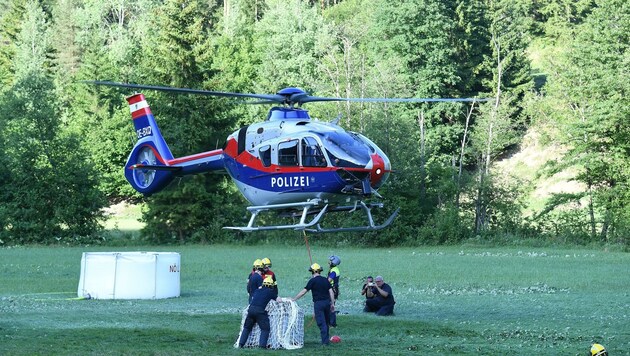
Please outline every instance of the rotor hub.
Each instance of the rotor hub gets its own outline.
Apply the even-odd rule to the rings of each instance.
[[[296,104],[300,105],[302,99],[308,96],[306,92],[299,88],[293,87],[288,87],[283,89],[282,89],[276,93],[276,94],[281,96],[285,98],[283,104],[293,107]]]

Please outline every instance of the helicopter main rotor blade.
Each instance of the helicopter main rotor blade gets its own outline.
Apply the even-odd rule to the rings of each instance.
[[[492,100],[488,98],[340,98],[307,96],[303,98],[298,99],[300,103],[315,102],[328,102],[332,101],[351,102],[387,102],[402,103],[406,102],[410,103],[431,102],[479,102]]]
[[[107,81],[81,81],[84,83],[107,86],[128,88],[135,89],[144,89],[168,92],[191,94],[219,97],[254,99],[259,100],[249,102],[243,101],[244,104],[280,104],[292,106],[313,102],[371,102],[376,103],[380,102],[403,103],[442,102],[478,102],[492,100],[487,98],[353,98],[325,97],[311,96],[299,88],[285,88],[281,90],[276,94],[256,94],[224,92],[193,89],[161,86],[145,85]]]
[[[193,89],[170,87],[146,85],[113,82],[109,81],[81,81],[84,83],[107,86],[137,89],[144,89],[168,92],[182,93],[204,95],[209,96],[224,97],[249,98],[260,99],[262,103],[283,103],[286,101],[286,97],[281,95],[257,94],[236,93],[201,90]]]

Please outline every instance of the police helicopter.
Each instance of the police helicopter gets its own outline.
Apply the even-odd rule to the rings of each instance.
[[[270,110],[265,121],[245,126],[228,136],[223,148],[174,158],[160,131],[144,95],[138,92],[127,98],[137,137],[136,142],[125,165],[125,177],[134,189],[146,196],[159,192],[177,177],[202,173],[223,171],[228,173],[242,194],[251,204],[247,209],[251,215],[246,227],[223,227],[246,232],[281,229],[291,229],[318,232],[363,231],[378,230],[389,226],[398,214],[399,208],[383,223],[377,226],[370,209],[383,206],[383,202],[366,202],[370,199],[381,199],[378,190],[387,180],[392,170],[390,161],[384,152],[371,140],[359,133],[345,130],[338,125],[338,119],[328,122],[313,120],[301,105],[306,103],[339,101],[346,102],[472,102],[486,100],[471,98],[344,98],[311,96],[299,88],[285,88],[274,94],[246,94],[100,81],[85,81],[91,84],[108,86],[256,100],[252,104],[276,104]],[[363,226],[328,228],[322,227],[322,220],[327,213],[341,211],[361,211],[367,216],[367,224]],[[255,220],[261,212],[273,211],[299,218],[299,222],[284,225],[258,226]]]

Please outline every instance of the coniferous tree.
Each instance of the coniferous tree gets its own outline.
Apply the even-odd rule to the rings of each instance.
[[[212,41],[213,31],[219,22],[212,16],[216,10],[203,1],[170,0],[155,10],[155,22],[150,25],[157,30],[143,44],[141,63],[145,78],[151,83],[176,87],[201,88],[212,82],[214,75],[212,64],[215,49]],[[172,184],[166,189],[147,200],[147,208],[143,217],[147,224],[143,232],[155,241],[162,242],[193,240],[208,241],[224,233],[218,228],[234,217],[230,212],[230,194],[224,194],[224,177],[208,174],[185,178],[185,184]],[[197,96],[151,93],[147,96],[165,138],[175,156],[181,156],[217,148],[217,142],[222,145],[232,124],[232,118],[219,101]]]
[[[73,14],[74,23],[58,24],[53,29],[58,33],[67,33],[67,42],[74,42],[80,55],[79,67],[76,73],[59,70],[57,81],[65,94],[63,101],[68,110],[69,121],[72,131],[84,138],[81,143],[90,153],[91,159],[99,174],[99,187],[113,202],[125,198],[137,199],[139,196],[124,179],[122,169],[133,144],[133,126],[130,122],[129,110],[124,99],[127,92],[116,89],[82,84],[79,80],[109,80],[125,82],[142,82],[142,69],[138,64],[140,60],[140,50],[149,28],[148,21],[156,4],[151,0],[136,0],[131,2],[109,1],[90,1],[81,6],[65,10]],[[69,48],[65,47],[57,51],[56,61],[60,67],[66,62],[61,59],[73,56],[67,52]],[[56,10],[60,13],[65,7]]]
[[[16,41],[19,34],[26,7],[26,0],[12,0],[7,2],[0,15],[0,40],[3,44],[0,47],[0,92],[8,89],[13,83],[14,79],[13,62],[16,52]]]
[[[321,89],[318,74],[321,68],[320,63],[325,54],[332,50],[332,36],[329,26],[325,23],[324,19],[315,7],[310,7],[302,0],[292,0],[288,6],[286,1],[270,0],[264,16],[260,21],[256,23],[254,37],[259,73],[257,80],[258,92],[274,92],[286,86],[299,87],[310,92]]]
[[[99,231],[98,221],[104,201],[96,188],[95,174],[91,166],[86,164],[85,153],[78,145],[77,137],[64,133],[54,86],[49,74],[48,54],[48,26],[44,13],[36,1],[26,3],[26,13],[18,36],[14,63],[16,82],[2,98],[0,141],[2,141],[4,163],[9,167],[3,189],[4,206],[0,220],[3,224],[1,234],[11,243],[50,243],[56,240],[68,242],[91,241]]]
[[[363,241],[386,244],[420,241],[439,243],[463,239],[473,231],[489,233],[518,229],[521,191],[496,174],[493,162],[516,146],[530,119],[538,123],[545,116],[548,139],[569,148],[548,171],[552,173],[573,167],[582,191],[555,195],[539,215],[539,224],[554,224],[557,234],[574,234],[595,242],[621,238],[628,230],[628,148],[627,107],[620,98],[627,96],[627,5],[617,0],[541,1],[517,0],[305,1],[247,0],[187,1],[179,0],[87,1],[67,0],[53,1],[0,0],[0,88],[2,104],[0,119],[0,164],[11,169],[0,171],[2,240],[21,230],[25,241],[36,241],[35,229],[45,229],[58,239],[89,234],[98,217],[87,212],[103,203],[94,185],[112,200],[141,198],[125,181],[122,168],[135,139],[125,99],[128,90],[88,86],[79,80],[109,80],[237,92],[272,92],[286,86],[298,86],[314,94],[353,97],[492,97],[498,100],[483,105],[433,104],[318,103],[307,106],[313,117],[329,120],[341,113],[341,126],[368,136],[387,152],[396,171],[380,191],[389,207],[403,209],[393,228],[374,234],[366,234]],[[172,185],[164,192],[146,200],[147,234],[157,242],[210,240],[223,237],[218,227],[245,223],[229,219],[243,216],[244,201],[230,181],[218,175],[200,175]],[[163,132],[176,157],[220,147],[229,131],[265,117],[267,106],[224,105],[228,101],[144,91]],[[533,34],[542,50],[533,55],[553,53],[542,66],[547,82],[537,80],[537,92],[531,94],[530,58],[526,52]],[[37,215],[41,205],[22,194],[24,187],[44,201],[66,207]],[[377,221],[389,213],[375,211]],[[80,190],[85,199],[75,197]]]
[[[556,63],[544,89],[544,95],[536,104],[539,114],[552,118],[558,129],[553,136],[568,147],[568,152],[550,169],[551,174],[570,167],[577,167],[579,172],[574,179],[583,184],[583,190],[570,194],[559,194],[549,201],[548,205],[541,215],[541,220],[559,220],[568,214],[578,214],[580,226],[561,225],[560,230],[607,242],[627,235],[630,223],[627,206],[629,194],[630,172],[628,168],[630,149],[630,128],[628,124],[629,111],[626,99],[629,91],[628,63],[630,23],[630,13],[626,2],[614,0],[601,0],[582,24],[574,27],[572,36],[567,37],[567,52]],[[577,202],[586,209],[565,209]]]

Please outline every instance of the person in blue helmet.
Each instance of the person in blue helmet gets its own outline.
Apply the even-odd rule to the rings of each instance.
[[[331,312],[334,312],[334,305],[335,301],[332,287],[327,278],[320,275],[323,270],[319,264],[313,263],[309,269],[312,275],[304,289],[297,294],[293,299],[293,301],[297,301],[309,291],[311,291],[314,305],[314,309],[315,319],[320,331],[322,345],[329,345],[330,341],[329,332],[329,328]]]
[[[339,281],[340,273],[339,266],[341,262],[339,257],[335,255],[329,256],[329,265],[328,280],[330,283],[333,290],[335,301],[338,299],[339,293]],[[330,326],[335,327],[337,326],[336,317],[337,311],[331,313],[330,322]]]
[[[276,288],[274,288],[275,284],[271,276],[267,276],[263,282],[261,287],[255,290],[251,301],[248,310],[239,342],[239,347],[243,348],[255,324],[258,324],[261,331],[260,335],[259,344],[259,348],[267,348],[270,331],[270,324],[268,314],[266,310],[267,304],[272,300],[278,301],[278,293]]]

